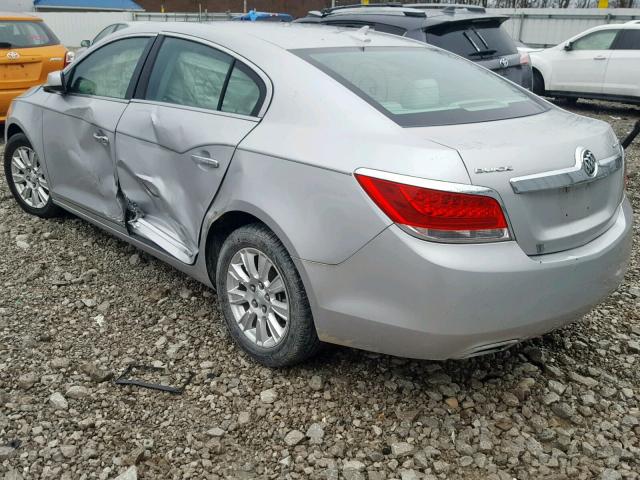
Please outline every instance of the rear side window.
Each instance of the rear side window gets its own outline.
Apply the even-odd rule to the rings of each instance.
[[[406,127],[459,124],[506,119],[536,114],[548,110],[543,102],[491,72],[473,63],[464,61],[450,54],[427,47],[370,47],[358,48],[302,49],[294,52],[332,77],[400,125]]]
[[[163,42],[153,66],[144,99],[212,110],[217,110],[245,115],[256,115],[265,95],[264,85],[257,75],[248,67],[228,54],[202,44],[182,39],[167,37]]]
[[[600,30],[584,36],[572,42],[572,50],[605,50],[610,49],[619,31],[611,29],[609,30]]]
[[[136,66],[150,39],[146,36],[115,41],[106,45],[91,53],[75,66],[68,81],[68,92],[73,93],[100,96],[120,99],[124,99]]]
[[[614,49],[619,50],[640,50],[640,29],[626,29],[622,30],[620,35],[614,46]]]
[[[0,20],[0,48],[21,48],[36,47],[59,44],[59,41],[47,26],[43,22],[35,21],[10,21]]]
[[[241,63],[236,61],[227,85],[221,110],[226,112],[247,115],[256,115],[264,92],[260,87],[261,83],[256,77],[255,73]]]
[[[501,28],[501,22],[497,20],[465,22],[452,22],[432,27],[426,31],[426,42],[472,60],[517,54],[517,47],[506,31]]]

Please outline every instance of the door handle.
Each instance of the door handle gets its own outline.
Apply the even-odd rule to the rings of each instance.
[[[595,57],[594,56],[594,60],[606,60],[607,57],[605,56],[599,55]]]
[[[201,165],[205,167],[212,168],[218,168],[219,166],[219,162],[212,158],[193,154],[192,153],[191,158],[196,164]]]
[[[109,143],[109,138],[105,135],[101,135],[100,133],[96,132],[94,133],[93,134],[93,138],[98,142],[104,145],[108,145]]]

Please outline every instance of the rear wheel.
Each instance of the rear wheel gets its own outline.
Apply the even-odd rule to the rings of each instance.
[[[571,106],[575,106],[577,103],[579,99],[576,97],[564,97],[563,99],[567,105]]]
[[[48,182],[45,177],[43,167],[37,154],[24,134],[21,133],[11,136],[5,147],[4,158],[4,166],[5,174],[9,188],[20,207],[28,213],[45,218],[53,217],[59,214],[61,210],[52,201]]]
[[[261,224],[252,224],[241,227],[230,234],[223,244],[218,259],[216,274],[216,284],[220,305],[230,334],[239,346],[258,362],[271,367],[281,367],[301,362],[316,353],[320,346],[307,297],[301,279],[287,251],[274,233]]]

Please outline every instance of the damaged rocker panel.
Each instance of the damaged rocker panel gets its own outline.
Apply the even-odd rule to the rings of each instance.
[[[150,240],[168,253],[184,263],[193,264],[197,255],[197,250],[193,251],[169,234],[157,226],[151,223],[144,218],[134,218],[127,223],[132,232],[142,237]]]

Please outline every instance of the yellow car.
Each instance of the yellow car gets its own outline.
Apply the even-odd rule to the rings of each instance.
[[[60,42],[46,24],[39,18],[27,15],[10,13],[6,14],[0,13],[0,123],[3,123],[12,100],[29,88],[43,83],[50,72],[63,69],[73,58],[73,52],[69,52]]]

